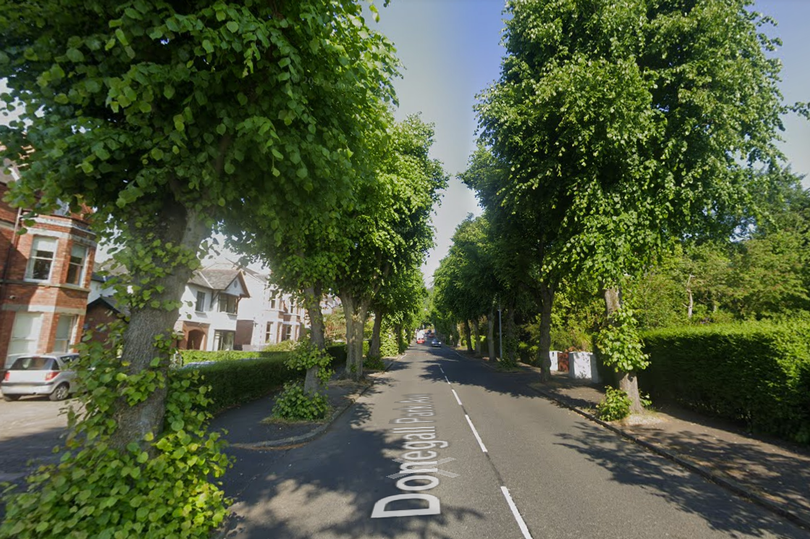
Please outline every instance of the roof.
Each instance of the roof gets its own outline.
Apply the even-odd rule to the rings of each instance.
[[[232,268],[228,269],[207,267],[195,271],[188,283],[216,291],[225,291],[235,280],[239,280],[241,286],[243,290],[242,297],[250,297],[247,291],[248,289],[243,276],[243,272],[238,268]]]
[[[118,314],[122,314],[129,317],[130,313],[129,308],[125,305],[120,304],[112,297],[101,296],[96,299],[88,304],[88,309],[93,306],[98,306],[102,307],[107,308]]]

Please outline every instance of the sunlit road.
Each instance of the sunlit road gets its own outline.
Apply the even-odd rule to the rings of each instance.
[[[238,462],[228,483],[237,516],[227,537],[259,539],[278,538],[618,538],[806,537],[810,534],[639,447],[536,395],[521,382],[520,374],[496,373],[481,362],[465,359],[446,348],[432,348],[417,345],[320,438],[302,447],[256,455]]]

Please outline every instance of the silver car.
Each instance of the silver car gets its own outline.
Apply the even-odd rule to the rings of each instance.
[[[58,401],[67,398],[69,394],[75,391],[75,384],[76,374],[72,367],[73,362],[79,357],[77,353],[50,353],[48,354],[21,356],[14,360],[10,367],[6,372],[0,388],[6,401],[14,401],[25,395],[47,395],[52,401]]]

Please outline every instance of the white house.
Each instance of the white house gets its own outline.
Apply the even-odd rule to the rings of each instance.
[[[183,336],[179,344],[179,349],[205,350],[235,350],[238,312],[241,302],[250,297],[242,270],[237,267],[222,267],[212,265],[195,271],[183,294],[179,318],[174,328],[177,333]]]
[[[270,286],[268,276],[249,269],[244,269],[244,275],[250,297],[240,301],[237,325],[236,346],[244,350],[260,350],[267,346],[289,340],[299,340],[308,324],[308,318],[303,307],[297,304],[291,295],[282,293]]]

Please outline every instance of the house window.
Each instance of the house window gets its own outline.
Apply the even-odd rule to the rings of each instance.
[[[293,326],[291,325],[285,325],[283,330],[282,341],[287,341],[292,339],[293,337]]]
[[[38,237],[34,237],[26,275],[27,279],[42,281],[47,281],[49,280],[58,241],[54,238]]]
[[[237,297],[229,294],[220,294],[218,302],[219,312],[225,312],[231,314],[237,314]]]
[[[214,349],[219,351],[226,350],[233,350],[234,342],[235,332],[231,331],[215,331],[214,338]]]
[[[277,297],[274,292],[273,294],[271,291],[271,295],[269,300],[270,304],[270,309],[276,310],[277,306]]]
[[[11,340],[8,351],[8,357],[21,354],[32,354],[37,352],[37,347],[40,335],[42,320],[42,313],[26,313],[18,312],[15,316]]]
[[[204,312],[205,310],[206,297],[206,293],[202,291],[198,291],[196,294],[196,303],[195,310],[198,312]]]
[[[273,322],[267,322],[266,326],[265,339],[265,343],[271,343],[273,340]]]
[[[67,283],[77,285],[81,285],[84,275],[85,262],[87,257],[87,247],[79,245],[74,245],[71,250],[67,279]]]
[[[76,316],[66,315],[60,315],[57,326],[56,336],[54,344],[54,351],[61,352],[68,352],[76,323]]]

